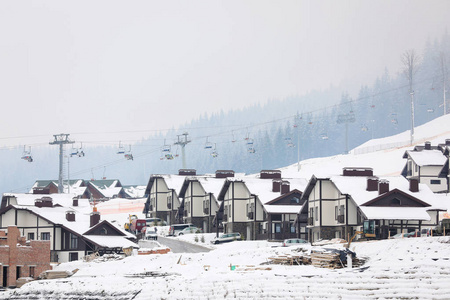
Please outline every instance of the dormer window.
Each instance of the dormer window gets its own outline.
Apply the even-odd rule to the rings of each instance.
[[[399,199],[395,198],[394,197],[391,201],[391,205],[394,206],[401,206],[401,201]]]
[[[300,201],[299,198],[295,197],[293,197],[290,199],[290,203],[293,204],[299,204]]]

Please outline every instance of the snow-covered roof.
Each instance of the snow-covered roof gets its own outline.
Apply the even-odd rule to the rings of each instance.
[[[129,248],[127,247],[139,248],[139,246],[135,243],[134,243],[127,239],[121,236],[96,235],[84,235],[83,237],[93,242],[101,247],[110,248]]]
[[[419,166],[443,166],[446,162],[447,159],[440,150],[434,150],[412,151],[408,150],[406,151],[410,158]]]
[[[263,205],[281,196],[281,192],[272,192],[272,179],[261,179],[253,177],[246,177],[242,179],[249,190],[251,194],[256,194]],[[307,180],[302,178],[283,178],[282,181],[289,181],[290,185],[290,191],[296,189],[303,192],[307,184]]]
[[[79,211],[88,212],[90,211],[90,204],[88,199],[81,199],[83,198],[78,199],[78,206],[73,207],[73,198],[78,196],[74,193],[75,194],[35,194],[13,193],[4,193],[3,196],[11,196],[15,197],[17,202],[16,204],[20,206],[35,206],[35,200],[40,199],[44,197],[48,197],[52,199],[53,205],[59,205],[68,208],[73,208]]]
[[[378,197],[379,195],[378,191],[366,191],[367,183],[367,177],[351,176],[333,176],[329,179],[334,183],[341,193],[350,195],[357,205],[361,206],[365,203]],[[397,189],[432,206],[426,209],[446,209],[445,205],[442,205],[436,196],[426,184],[419,184],[419,192],[411,192],[409,189],[409,181],[402,176],[393,176],[391,177],[380,177],[379,180],[385,180],[389,182],[389,190]]]
[[[139,198],[144,197],[146,189],[146,186],[143,186],[134,185],[130,186],[123,186],[123,188],[126,194],[132,198]]]
[[[372,219],[397,220],[416,220],[429,221],[431,218],[424,208],[420,207],[375,207],[361,206],[360,208],[366,216],[367,218]]]
[[[155,177],[159,177],[163,178],[167,185],[169,189],[174,189],[177,194],[178,194],[181,188],[186,177],[187,176],[179,175],[166,174],[164,175],[151,175]]]
[[[299,214],[303,206],[301,205],[265,205],[264,207],[267,212],[267,213],[278,214]]]

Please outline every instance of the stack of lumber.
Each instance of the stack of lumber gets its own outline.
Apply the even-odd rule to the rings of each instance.
[[[53,279],[66,278],[74,274],[72,273],[74,272],[66,271],[67,270],[61,271],[51,270],[47,270],[47,271],[42,272],[39,277],[42,279]]]
[[[303,257],[298,255],[278,255],[280,256],[270,257],[268,258],[271,263],[275,264],[279,264],[294,265],[294,264],[299,265],[303,263],[305,261]]]
[[[311,255],[311,263],[316,267],[329,268],[331,269],[342,268],[343,266],[338,253],[315,252],[312,252]]]

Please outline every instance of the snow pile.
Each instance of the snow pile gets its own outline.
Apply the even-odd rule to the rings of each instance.
[[[450,292],[450,237],[432,237],[428,238],[414,238],[353,243],[351,248],[358,256],[370,258],[362,268],[333,270],[317,268],[310,265],[270,265],[270,268],[262,269],[240,268],[245,271],[232,270],[231,266],[258,266],[262,264],[267,267],[268,258],[277,255],[298,254],[300,246],[281,247],[277,244],[264,241],[239,241],[218,245],[209,253],[181,254],[168,253],[164,255],[130,256],[119,261],[91,262],[78,261],[59,265],[56,270],[72,270],[78,268],[78,272],[71,277],[63,280],[44,280],[31,282],[18,289],[6,292],[0,298],[7,299],[43,298],[48,299],[75,298],[80,295],[93,297],[97,299],[195,299],[271,299],[276,298],[289,299],[374,299],[378,298],[437,299],[447,299]],[[304,245],[305,250],[310,249],[311,245]],[[143,276],[131,276],[139,273]]]

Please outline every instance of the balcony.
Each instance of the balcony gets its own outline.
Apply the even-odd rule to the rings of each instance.
[[[344,223],[345,219],[344,215],[338,215],[337,218],[337,222],[340,223]]]
[[[314,224],[314,222],[313,217],[309,217],[307,220],[307,223],[309,226],[313,226]]]
[[[254,218],[254,213],[253,212],[249,212],[247,215],[248,219],[249,219],[253,220]]]

